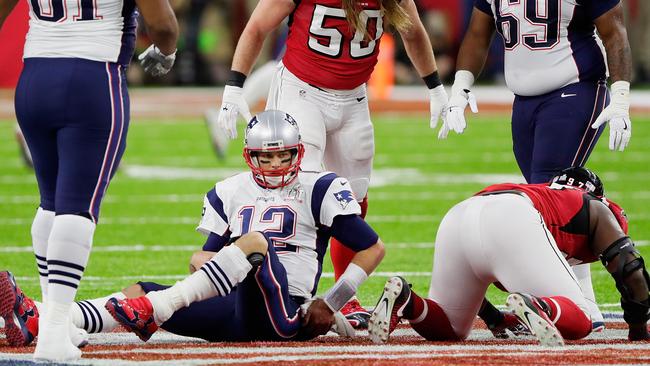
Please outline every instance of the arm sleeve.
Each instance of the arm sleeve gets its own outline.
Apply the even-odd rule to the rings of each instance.
[[[345,246],[356,252],[367,249],[373,245],[376,244],[379,238],[378,234],[358,215],[339,215],[334,218],[331,230],[332,236],[341,242]]]
[[[228,232],[223,236],[210,232],[207,239],[203,246],[202,250],[207,251],[217,252],[221,250],[229,241],[230,237],[230,232]]]
[[[474,7],[479,10],[491,16],[493,16],[493,11],[492,11],[490,3],[489,3],[485,0],[475,0],[474,3]]]
[[[579,3],[586,8],[587,12],[591,20],[594,20],[613,8],[620,3],[620,0],[581,0]]]
[[[204,200],[203,211],[201,220],[196,230],[206,235],[213,233],[224,236],[229,229],[228,218],[225,213],[223,202],[219,196],[215,187],[206,193]]]

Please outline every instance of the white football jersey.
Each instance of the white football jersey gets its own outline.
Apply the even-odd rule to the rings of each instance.
[[[134,51],[137,21],[134,0],[23,0],[29,2],[30,10],[29,30],[26,39],[24,51],[24,58],[38,57],[59,58],[80,58],[104,62],[118,62],[127,66]]]
[[[492,16],[495,20],[496,29],[503,39],[505,50],[505,62],[504,69],[507,86],[517,95],[526,96],[534,96],[541,95],[580,81],[597,81],[606,79],[606,60],[604,48],[595,31],[594,20],[618,4],[619,0],[475,0],[475,7]]]
[[[204,199],[203,215],[197,230],[205,234],[214,233],[222,236],[230,232],[230,237],[237,237],[251,231],[263,231],[272,239],[280,261],[286,269],[290,295],[311,298],[315,292],[329,238],[323,227],[330,227],[336,215],[360,214],[360,207],[347,180],[329,172],[300,172],[294,183],[281,189],[267,189],[258,185],[250,172],[241,173],[217,183]]]

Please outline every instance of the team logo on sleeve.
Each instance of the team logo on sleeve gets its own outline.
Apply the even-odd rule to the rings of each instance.
[[[337,200],[343,209],[345,210],[350,202],[354,200],[355,200],[354,194],[349,190],[343,190],[336,193],[334,193],[334,196]]]

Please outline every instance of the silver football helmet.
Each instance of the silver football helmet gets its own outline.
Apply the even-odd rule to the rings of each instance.
[[[274,188],[283,187],[291,183],[296,178],[304,152],[303,146],[296,121],[287,113],[276,110],[268,110],[255,115],[248,123],[245,134],[244,158],[251,169],[256,182],[265,188]],[[258,159],[259,152],[271,152],[288,150],[292,153],[290,166],[271,170],[261,170]]]

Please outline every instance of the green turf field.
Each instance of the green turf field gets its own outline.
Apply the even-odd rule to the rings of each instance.
[[[203,195],[217,180],[246,167],[241,155],[241,141],[231,144],[226,162],[217,161],[211,149],[203,121],[196,119],[155,121],[135,119],[130,127],[127,150],[119,172],[108,190],[95,236],[94,250],[78,295],[80,299],[111,293],[141,278],[170,284],[188,271],[188,262],[193,247],[199,250],[205,238],[194,230],[201,213]],[[432,262],[433,244],[438,223],[450,207],[488,184],[517,178],[519,173],[512,154],[508,116],[492,117],[470,117],[468,128],[463,136],[452,135],[447,141],[439,141],[428,127],[428,116],[375,115],[376,150],[374,184],[369,193],[369,221],[380,234],[387,247],[387,254],[378,272],[406,272],[416,291],[426,294]],[[29,228],[39,198],[33,172],[22,165],[14,139],[12,122],[0,120],[0,269],[9,269],[17,275],[24,290],[35,297],[40,294],[34,260],[30,250]],[[636,117],[631,145],[625,153],[607,151],[607,133],[603,136],[588,165],[603,177],[608,196],[625,207],[631,222],[630,233],[646,256],[650,256],[650,213],[648,208],[650,175],[650,119]],[[618,302],[618,295],[611,279],[598,263],[591,266],[599,303],[610,304]],[[363,304],[374,305],[386,276],[374,276],[361,288],[360,297]],[[326,259],[320,291],[332,285],[331,263]],[[492,289],[489,297],[501,304],[505,296]],[[618,311],[619,307],[611,306],[603,310]],[[137,250],[130,250],[135,245],[144,246]]]

